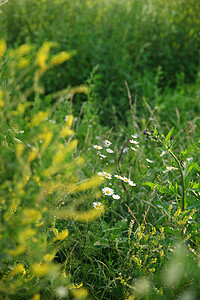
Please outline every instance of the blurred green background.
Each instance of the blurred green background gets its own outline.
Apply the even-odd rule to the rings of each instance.
[[[73,86],[87,82],[93,69],[96,69],[93,79],[95,94],[92,105],[97,109],[102,125],[107,119],[109,126],[113,126],[114,115],[126,124],[130,110],[125,83],[126,80],[132,95],[137,95],[137,107],[140,113],[144,108],[142,97],[147,100],[151,107],[158,106],[164,110],[169,109],[173,112],[172,106],[189,111],[195,109],[199,110],[199,96],[192,103],[182,104],[184,100],[176,99],[161,99],[160,94],[175,88],[186,83],[190,84],[189,92],[196,93],[196,89],[192,86],[198,79],[199,66],[200,24],[199,12],[200,4],[199,0],[107,0],[48,0],[10,0],[7,4],[2,6],[0,21],[1,31],[0,35],[6,39],[9,47],[16,47],[21,44],[28,43],[34,43],[38,49],[44,41],[52,41],[57,42],[62,50],[76,50],[76,55],[69,61],[45,73],[44,82],[46,94],[52,93],[69,85]],[[82,103],[86,100],[84,96],[78,95],[73,100],[74,114],[78,116]]]

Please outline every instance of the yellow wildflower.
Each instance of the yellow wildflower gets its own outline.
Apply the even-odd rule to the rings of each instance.
[[[53,239],[53,242],[60,241],[64,240],[69,234],[68,230],[66,229],[62,231]]]
[[[39,125],[42,121],[46,120],[49,114],[48,112],[41,111],[33,117],[32,121],[32,125],[35,126]]]
[[[17,50],[18,54],[21,56],[22,56],[28,53],[29,51],[30,53],[31,48],[32,47],[26,44],[22,44]]]
[[[67,52],[63,51],[64,52],[61,52],[52,57],[51,61],[50,59],[50,64],[55,66],[56,65],[60,64],[70,59],[71,58],[71,54]]]
[[[4,54],[6,50],[7,46],[5,40],[1,40],[0,43],[0,60],[2,56],[3,57]]]
[[[74,289],[72,292],[75,299],[83,299],[87,297],[88,296],[88,292],[87,289],[83,288],[79,289]]]
[[[39,263],[37,263],[33,265],[32,268],[34,274],[38,276],[42,276],[46,275],[49,271],[50,269],[49,265],[45,263],[41,264]]]
[[[19,264],[15,266],[13,270],[11,270],[11,271],[7,276],[8,279],[13,277],[14,276],[19,273],[22,273],[24,271],[24,267],[23,264]]]
[[[40,300],[41,299],[41,295],[39,294],[35,294],[32,298],[31,300]]]
[[[0,90],[0,107],[1,109],[4,105],[3,96],[3,92],[4,91]]]
[[[49,254],[47,253],[44,257],[44,261],[46,262],[50,262],[54,259],[55,255],[53,254]]]
[[[14,249],[7,249],[6,251],[9,255],[13,256],[17,256],[21,254],[25,251],[25,247],[21,245],[18,246]]]

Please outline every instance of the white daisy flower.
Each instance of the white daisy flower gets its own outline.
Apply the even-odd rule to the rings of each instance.
[[[136,139],[137,137],[138,139],[138,134],[134,134],[136,135],[131,135],[131,137]]]
[[[103,171],[104,176],[108,179],[112,179],[112,175],[110,173],[104,172]]]
[[[93,205],[94,208],[97,209],[103,208],[103,206],[101,202],[94,202]]]
[[[97,173],[102,180],[104,179],[104,175],[103,172],[99,172]]]
[[[131,182],[130,178],[128,182],[130,186],[136,186],[136,185],[132,180]]]
[[[103,148],[101,146],[97,145],[93,145],[93,149],[94,148],[98,150],[101,150]]]
[[[114,151],[112,149],[108,148],[106,148],[106,151],[109,153],[113,153]]]
[[[125,182],[129,182],[129,179],[125,177],[122,177],[122,180]]]
[[[130,148],[134,151],[136,151],[138,150],[133,147]]]
[[[130,139],[130,143],[134,144],[138,144],[140,143],[132,139],[131,141]]]
[[[100,153],[97,154],[102,158],[106,158],[106,155],[104,155]]]
[[[114,194],[114,190],[108,187],[106,187],[102,189],[102,192],[105,194],[103,195],[112,196]]]
[[[124,178],[122,176],[118,175],[114,175],[115,178],[122,180]]]
[[[103,145],[104,143],[104,147],[109,147],[112,143],[108,140],[104,140]]]
[[[113,199],[117,200],[120,199],[120,196],[116,194],[114,194],[112,195]]]
[[[149,159],[146,159],[147,162],[152,163],[153,163],[153,161]]]

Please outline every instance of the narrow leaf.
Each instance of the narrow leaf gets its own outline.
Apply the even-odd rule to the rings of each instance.
[[[174,127],[173,126],[167,135],[165,139],[165,143],[167,143],[172,135],[174,131]]]

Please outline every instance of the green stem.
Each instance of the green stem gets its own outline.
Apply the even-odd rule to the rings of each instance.
[[[184,177],[181,165],[178,159],[174,153],[170,150],[168,148],[169,153],[172,155],[176,162],[180,171],[182,184],[182,190],[183,188],[182,197],[182,211],[184,211],[185,207],[185,184]]]

